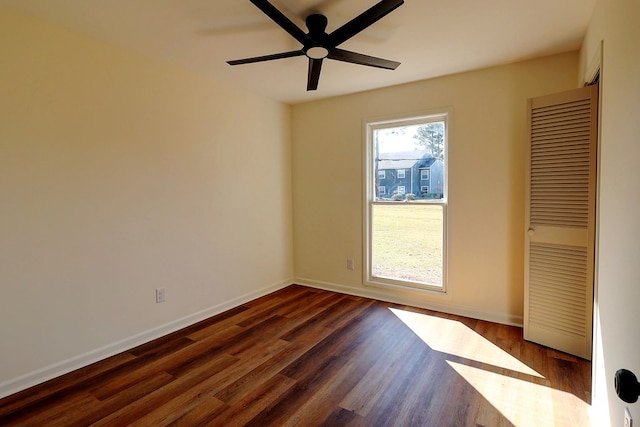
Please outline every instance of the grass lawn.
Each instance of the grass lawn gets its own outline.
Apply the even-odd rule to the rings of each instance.
[[[396,204],[382,205],[378,204],[373,206],[373,253],[372,268],[374,276],[424,283],[442,286],[442,242],[443,220],[442,207],[438,205],[412,204]]]

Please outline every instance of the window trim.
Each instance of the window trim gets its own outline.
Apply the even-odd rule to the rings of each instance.
[[[397,169],[397,178],[400,179],[405,179],[406,171],[406,169]]]
[[[363,120],[363,170],[365,174],[363,181],[363,277],[363,285],[388,289],[394,289],[416,290],[449,299],[451,295],[448,280],[448,237],[449,233],[448,218],[448,148],[451,132],[451,109],[443,108],[424,113],[400,115],[393,117]],[[443,182],[443,199],[432,199],[410,202],[414,204],[431,204],[442,205],[443,211],[443,235],[442,286],[437,286],[373,276],[371,271],[372,261],[372,215],[373,207],[377,204],[385,205],[390,204],[406,204],[406,201],[393,201],[389,200],[381,201],[376,200],[374,187],[375,181],[373,166],[374,149],[373,144],[373,131],[382,129],[423,124],[438,121],[445,121],[444,155],[443,164],[444,169]]]

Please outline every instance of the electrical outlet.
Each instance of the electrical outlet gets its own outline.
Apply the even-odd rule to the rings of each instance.
[[[347,269],[350,270],[354,270],[354,260],[352,259],[347,259]]]
[[[624,421],[624,427],[633,427],[632,417],[628,408],[625,408]]]
[[[166,296],[166,289],[164,288],[157,288],[156,291],[156,303],[158,303],[165,302]]]

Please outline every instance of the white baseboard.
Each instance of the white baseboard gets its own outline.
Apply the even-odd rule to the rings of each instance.
[[[124,339],[94,350],[20,376],[0,383],[0,398],[2,398],[99,361],[176,331],[240,305],[293,284],[293,279],[287,279],[282,281],[200,311]]]
[[[315,288],[327,290],[357,296],[375,299],[383,301],[406,305],[451,314],[513,326],[523,327],[523,317],[506,313],[488,312],[453,304],[445,304],[413,298],[392,291],[386,292],[378,288],[355,288],[333,283],[318,281],[306,278],[296,277],[294,283]]]

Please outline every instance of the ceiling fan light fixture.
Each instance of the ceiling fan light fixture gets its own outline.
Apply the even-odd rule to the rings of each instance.
[[[321,46],[315,46],[306,50],[305,54],[308,58],[313,59],[323,59],[327,57],[330,51],[326,48]]]

